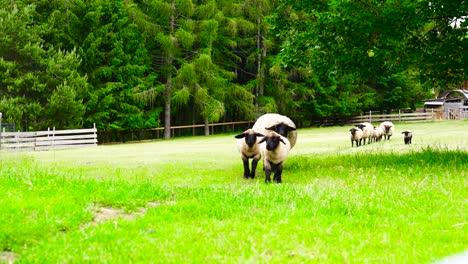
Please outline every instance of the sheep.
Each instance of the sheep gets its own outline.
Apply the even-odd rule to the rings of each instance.
[[[361,144],[363,132],[360,128],[356,128],[354,127],[349,130],[351,133],[351,139],[352,147],[354,146],[354,142],[356,142],[356,147],[359,147]]]
[[[254,178],[257,165],[258,161],[260,160],[261,156],[259,145],[257,142],[259,137],[264,137],[264,135],[260,133],[256,132],[252,129],[248,129],[241,134],[234,136],[237,140],[237,145],[239,152],[240,152],[244,167],[244,178]],[[249,169],[249,158],[252,158],[252,170]]]
[[[382,127],[378,126],[380,127],[374,126],[373,136],[373,140],[376,142],[382,141],[381,140],[383,136],[383,132],[384,132]]]
[[[270,176],[273,171],[274,174],[273,180],[277,183],[281,183],[283,179],[281,179],[284,163],[286,159],[291,148],[291,144],[287,138],[273,131],[270,131],[259,141],[261,152],[263,158],[263,162],[265,173],[265,182],[268,183],[271,181]]]
[[[388,121],[385,121],[381,123],[380,126],[383,129],[384,133],[383,132],[384,139],[389,140],[390,138],[393,134],[395,130],[395,127],[392,122]]]
[[[371,141],[372,136],[374,129],[374,128],[371,123],[366,122],[361,123],[356,125],[355,126],[359,128],[363,131],[362,139],[363,139],[364,146],[366,143],[366,139],[368,139],[368,145]]]
[[[412,132],[410,131],[404,131],[400,134],[404,134],[404,143],[407,144],[411,144],[412,138]]]
[[[258,118],[252,128],[256,131],[264,134],[272,130],[284,137],[287,137],[291,145],[291,148],[295,146],[297,138],[296,126],[292,120],[288,117],[283,115],[273,113],[269,113],[263,115]]]

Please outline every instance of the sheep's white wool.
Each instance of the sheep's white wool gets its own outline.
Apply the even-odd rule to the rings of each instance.
[[[257,119],[253,127],[251,128],[253,129],[257,132],[264,134],[265,134],[269,131],[265,128],[269,127],[282,123],[294,128],[296,128],[296,126],[292,120],[289,117],[282,115],[274,113],[269,113],[261,116]],[[287,137],[290,143],[292,149],[296,143],[297,137],[297,130],[293,130],[288,132]]]
[[[253,147],[249,147],[246,143],[245,138],[236,139],[237,141],[237,147],[241,156],[249,157],[253,157],[260,154],[260,148],[258,143],[261,139],[261,137],[257,137],[257,144],[254,144]],[[244,132],[245,133],[255,133],[253,129],[249,129]]]
[[[353,147],[354,143],[355,142],[356,142],[356,146],[357,148],[360,144],[363,136],[363,132],[360,128],[356,127],[350,129],[351,134],[350,137],[352,144]]]
[[[391,135],[392,136],[395,131],[395,127],[393,123],[389,121],[385,121],[381,123],[380,126],[383,130],[383,134],[386,139],[389,139]]]
[[[278,147],[273,150],[267,150],[266,145],[265,143],[261,143],[260,146],[260,150],[261,154],[264,159],[264,163],[270,163],[277,164],[285,161],[291,148],[291,145],[288,139],[280,135],[275,132],[269,131],[265,136],[266,138],[274,136],[278,136],[282,138],[284,142],[284,144],[280,142],[278,145]]]
[[[383,128],[379,126],[380,127],[375,127],[373,133],[373,137],[375,141],[380,141],[383,135]]]

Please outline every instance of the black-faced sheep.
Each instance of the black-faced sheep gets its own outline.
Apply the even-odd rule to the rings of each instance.
[[[256,132],[252,129],[249,129],[241,134],[234,136],[237,140],[237,146],[242,158],[244,169],[244,178],[254,178],[257,164],[261,157],[260,146],[259,148],[258,139],[260,137],[264,137],[264,135],[260,133]],[[252,170],[249,169],[249,159],[252,158]]]
[[[287,137],[291,145],[291,149],[296,144],[297,136],[296,126],[292,120],[288,117],[283,115],[273,113],[269,113],[263,115],[258,118],[252,128],[256,131],[260,133],[266,133],[269,131],[274,131],[282,136]]]
[[[264,168],[265,172],[265,182],[268,183],[272,180],[270,178],[272,171],[274,174],[273,180],[277,183],[282,183],[282,174],[284,163],[286,159],[291,148],[291,145],[288,139],[273,131],[266,134],[259,142],[263,159]]]
[[[412,138],[412,132],[410,131],[404,131],[400,134],[404,134],[404,143],[407,144],[411,144]]]
[[[351,133],[351,139],[352,147],[354,146],[354,142],[356,142],[356,147],[359,147],[361,145],[363,132],[360,128],[352,128],[349,130]]]
[[[395,127],[393,123],[389,121],[385,121],[380,124],[380,128],[381,126],[383,130],[383,133],[384,139],[389,140],[390,138],[393,134],[395,130]]]
[[[363,123],[358,124],[355,126],[361,129],[363,133],[362,137],[364,145],[366,144],[366,139],[368,140],[368,144],[369,142],[370,144],[374,129],[374,128],[371,124],[367,122],[363,122]]]

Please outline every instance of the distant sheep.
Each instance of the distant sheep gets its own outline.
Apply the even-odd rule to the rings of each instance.
[[[382,127],[378,126],[379,127],[375,126],[374,127],[373,136],[373,140],[374,142],[378,142],[381,141],[384,132]]]
[[[351,133],[351,139],[352,147],[354,146],[354,142],[356,142],[356,147],[359,147],[361,144],[363,132],[360,128],[352,128],[349,130]]]
[[[260,148],[258,142],[258,137],[264,137],[264,135],[260,133],[256,132],[252,129],[249,129],[241,134],[234,136],[237,140],[237,146],[242,158],[244,169],[244,178],[254,178],[257,164],[261,157]],[[252,158],[252,170],[249,169],[249,159]]]
[[[371,139],[373,134],[374,128],[372,124],[367,122],[364,122],[357,125],[355,126],[361,129],[363,133],[362,137],[364,145],[366,144],[366,138],[368,141],[368,145],[371,141]]]
[[[273,131],[266,134],[259,142],[264,165],[265,175],[265,182],[269,183],[271,180],[270,176],[273,171],[274,175],[273,180],[277,183],[282,183],[282,177],[281,179],[284,163],[291,148],[291,144],[287,138]]]
[[[385,121],[381,123],[380,126],[383,129],[384,133],[383,132],[384,139],[389,140],[391,136],[392,136],[395,131],[395,127],[393,123],[389,121]]]
[[[290,143],[292,148],[295,146],[297,138],[296,126],[292,120],[288,117],[283,115],[273,113],[269,113],[263,115],[258,118],[252,128],[254,131],[265,134],[269,131],[274,131],[282,136],[287,137]]]
[[[400,134],[404,134],[404,143],[407,144],[411,144],[412,139],[412,135],[413,136],[411,131],[404,131]]]

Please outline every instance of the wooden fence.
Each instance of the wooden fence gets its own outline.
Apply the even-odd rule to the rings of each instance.
[[[57,130],[54,127],[52,130],[31,132],[0,132],[0,149],[23,150],[46,150],[57,149],[72,148],[92,146],[97,146],[97,130],[94,124],[94,128],[88,129]]]
[[[465,107],[461,108],[446,108],[443,113],[442,118],[448,120],[463,120],[468,119],[468,107]]]
[[[432,121],[436,120],[437,112],[434,111],[422,113],[402,113],[400,110],[398,113],[392,114],[374,114],[371,112],[358,116],[351,117],[347,122],[349,124],[354,124],[364,122],[368,122],[370,123],[375,122],[379,123],[384,121],[401,122],[411,122],[428,121]]]

